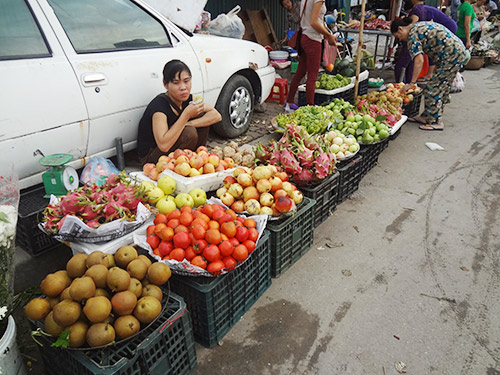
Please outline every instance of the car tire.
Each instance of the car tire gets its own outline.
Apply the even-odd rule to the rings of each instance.
[[[214,131],[220,136],[226,138],[232,138],[240,136],[247,131],[250,125],[251,116],[253,111],[254,99],[254,95],[252,87],[248,79],[240,75],[235,75],[229,79],[227,83],[225,84],[217,102],[216,107],[222,117],[222,121],[214,125]]]

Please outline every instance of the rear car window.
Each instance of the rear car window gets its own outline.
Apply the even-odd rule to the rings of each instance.
[[[50,51],[38,25],[30,9],[24,0],[11,0],[0,2],[0,59],[4,60],[30,58],[43,57],[51,56]]]
[[[131,1],[123,0],[48,0],[77,53],[101,52],[123,50],[164,47],[171,46],[168,36],[162,24],[143,9]]]

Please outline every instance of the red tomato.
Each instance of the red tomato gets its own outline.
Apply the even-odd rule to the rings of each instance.
[[[154,224],[166,223],[167,221],[167,216],[161,213],[157,215],[154,220]]]
[[[160,238],[154,235],[150,235],[149,237],[148,235],[146,240],[153,250],[158,248],[158,247],[160,243]]]
[[[218,244],[221,242],[221,234],[219,230],[217,229],[208,229],[206,232],[205,239],[208,243],[217,245]]]
[[[244,220],[243,224],[248,228],[254,228],[256,227],[256,223],[254,219],[250,218],[248,218]]]
[[[204,249],[208,246],[208,245],[207,241],[203,239],[198,239],[200,240],[196,240],[194,245],[193,248],[196,254],[202,254]]]
[[[213,205],[209,204],[206,204],[201,208],[201,212],[208,216],[209,217],[211,217],[214,211]]]
[[[179,219],[179,218],[181,214],[180,210],[176,209],[174,211],[170,212],[167,216],[167,221],[173,219]]]
[[[242,243],[247,249],[249,254],[251,254],[254,250],[256,246],[255,242],[250,240],[247,240]]]
[[[180,233],[176,233],[173,238],[174,246],[177,247],[184,249],[185,249],[190,245],[191,241],[190,241],[188,233],[184,232],[178,232]]]
[[[233,216],[229,214],[225,213],[218,221],[218,223],[221,225],[226,222],[230,222],[234,220]]]
[[[226,235],[226,236],[230,238],[235,236],[236,234],[236,226],[234,222],[235,221],[230,221],[222,223],[220,230],[222,231],[220,232]]]
[[[243,217],[239,216],[235,219],[240,223],[243,224],[245,219]]]
[[[203,269],[206,269],[207,267],[207,263],[203,258],[201,255],[197,255],[190,261],[192,265],[197,266]]]
[[[219,221],[225,214],[224,210],[220,209],[219,209],[215,211],[214,212],[212,216],[212,220]]]
[[[219,248],[222,256],[224,257],[229,256],[232,254],[234,246],[233,248],[233,246],[229,240],[224,240],[219,244]]]
[[[221,258],[221,254],[219,249],[218,246],[214,245],[209,245],[204,249],[203,254],[204,257],[208,262],[212,262],[220,259]]]
[[[257,241],[258,237],[259,234],[257,229],[255,228],[249,228],[248,231],[248,239],[255,242]]]
[[[167,226],[173,228],[177,227],[180,223],[179,219],[171,219],[167,222]]]
[[[199,218],[194,219],[191,225],[191,227],[194,227],[196,225],[201,225],[205,230],[208,229],[208,222],[207,222],[202,219],[198,217]]]
[[[176,248],[172,250],[169,255],[171,259],[177,260],[178,261],[182,261],[185,257],[185,250],[181,248]]]
[[[193,247],[194,246],[189,246],[185,251],[185,258],[189,261],[190,261],[197,255],[194,250]]]
[[[248,238],[248,229],[244,227],[238,227],[236,233],[236,237],[240,243],[246,241]]]
[[[151,235],[155,233],[155,225],[149,225],[147,228],[147,236]]]
[[[192,207],[188,206],[183,206],[182,208],[181,206],[180,212],[181,210],[181,214],[187,212],[187,213],[191,213],[192,211]]]
[[[234,248],[232,256],[233,256],[233,258],[240,262],[244,260],[248,257],[248,249],[243,245],[239,245]]]
[[[233,237],[231,238],[229,238],[229,240],[233,246],[234,247],[239,245],[240,243],[237,238]]]
[[[223,263],[224,261],[225,267],[228,271],[234,269],[234,267],[237,263],[237,261],[231,256],[227,256],[222,259]]]
[[[207,267],[207,271],[211,273],[216,275],[222,273],[220,272],[224,267],[225,269],[225,263],[221,260],[217,260],[213,262],[210,262]]]
[[[184,232],[189,233],[189,231],[187,227],[181,224],[180,224],[174,228],[174,233]]]
[[[167,227],[166,224],[162,223],[156,225],[154,230],[154,234],[158,235],[161,231],[163,229]]]
[[[167,241],[171,241],[174,235],[175,234],[173,229],[169,227],[165,227],[157,234],[162,240]]]
[[[231,215],[233,221],[234,220],[238,217],[237,216],[234,210],[230,209],[226,209],[225,213]]]
[[[186,226],[187,228],[193,221],[193,214],[192,216],[191,212],[182,212],[180,217],[179,219],[181,224]]]
[[[162,240],[158,247],[159,252],[161,257],[164,257],[170,254],[170,253],[173,249],[173,246],[171,242],[163,241]]]

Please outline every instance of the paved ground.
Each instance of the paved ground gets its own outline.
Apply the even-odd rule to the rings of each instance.
[[[401,134],[380,156],[378,165],[362,180],[359,190],[350,199],[338,206],[334,214],[315,231],[314,244],[309,252],[279,278],[233,328],[219,346],[209,350],[197,345],[198,366],[193,375],[230,374],[243,373],[261,375],[310,374],[397,374],[394,363],[401,361],[407,365],[409,374],[500,374],[500,305],[497,298],[500,291],[499,255],[500,241],[500,142],[500,66],[490,67],[477,71],[466,71],[467,91],[452,96],[452,102],[445,108],[445,132],[422,132],[412,123],[405,124]],[[20,291],[39,282],[43,274],[62,268],[71,253],[62,246],[33,261],[19,249],[17,256],[16,290]],[[254,115],[251,131],[240,141],[253,142],[269,133],[268,125],[271,118],[282,109],[278,104],[269,103],[265,113]],[[21,345],[27,355],[37,358],[36,347],[23,335]],[[445,152],[429,151],[424,142],[436,142],[445,148]],[[33,361],[32,374],[43,374],[43,367]],[[20,332],[28,331],[19,315]]]

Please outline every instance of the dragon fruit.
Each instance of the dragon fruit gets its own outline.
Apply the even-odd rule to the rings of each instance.
[[[286,149],[284,149],[283,151],[282,149],[281,160],[281,164],[287,173],[294,175],[295,175],[301,172],[302,168],[297,160],[293,154],[293,153]]]
[[[60,206],[63,214],[68,214],[73,215],[82,211],[83,210],[83,206],[90,203],[90,201],[87,197],[83,197],[79,194],[75,192],[71,192],[71,193],[65,196],[61,199]]]
[[[316,157],[314,162],[315,170],[314,168],[315,174],[315,176],[319,179],[323,179],[327,177],[329,173],[331,167],[330,164],[330,159],[326,153],[322,150],[321,149],[316,153]]]
[[[280,152],[278,144],[274,141],[270,144],[269,150],[271,150],[270,158],[269,159],[269,163],[273,165],[279,165],[281,160],[281,152]]]
[[[313,150],[310,149],[306,147],[302,141],[300,142],[295,142],[295,144],[297,148],[297,158],[303,168],[311,168],[313,165]]]
[[[301,172],[293,176],[293,181],[298,185],[305,185],[310,183],[314,181],[314,176],[313,172],[309,169],[305,168],[302,168]]]

